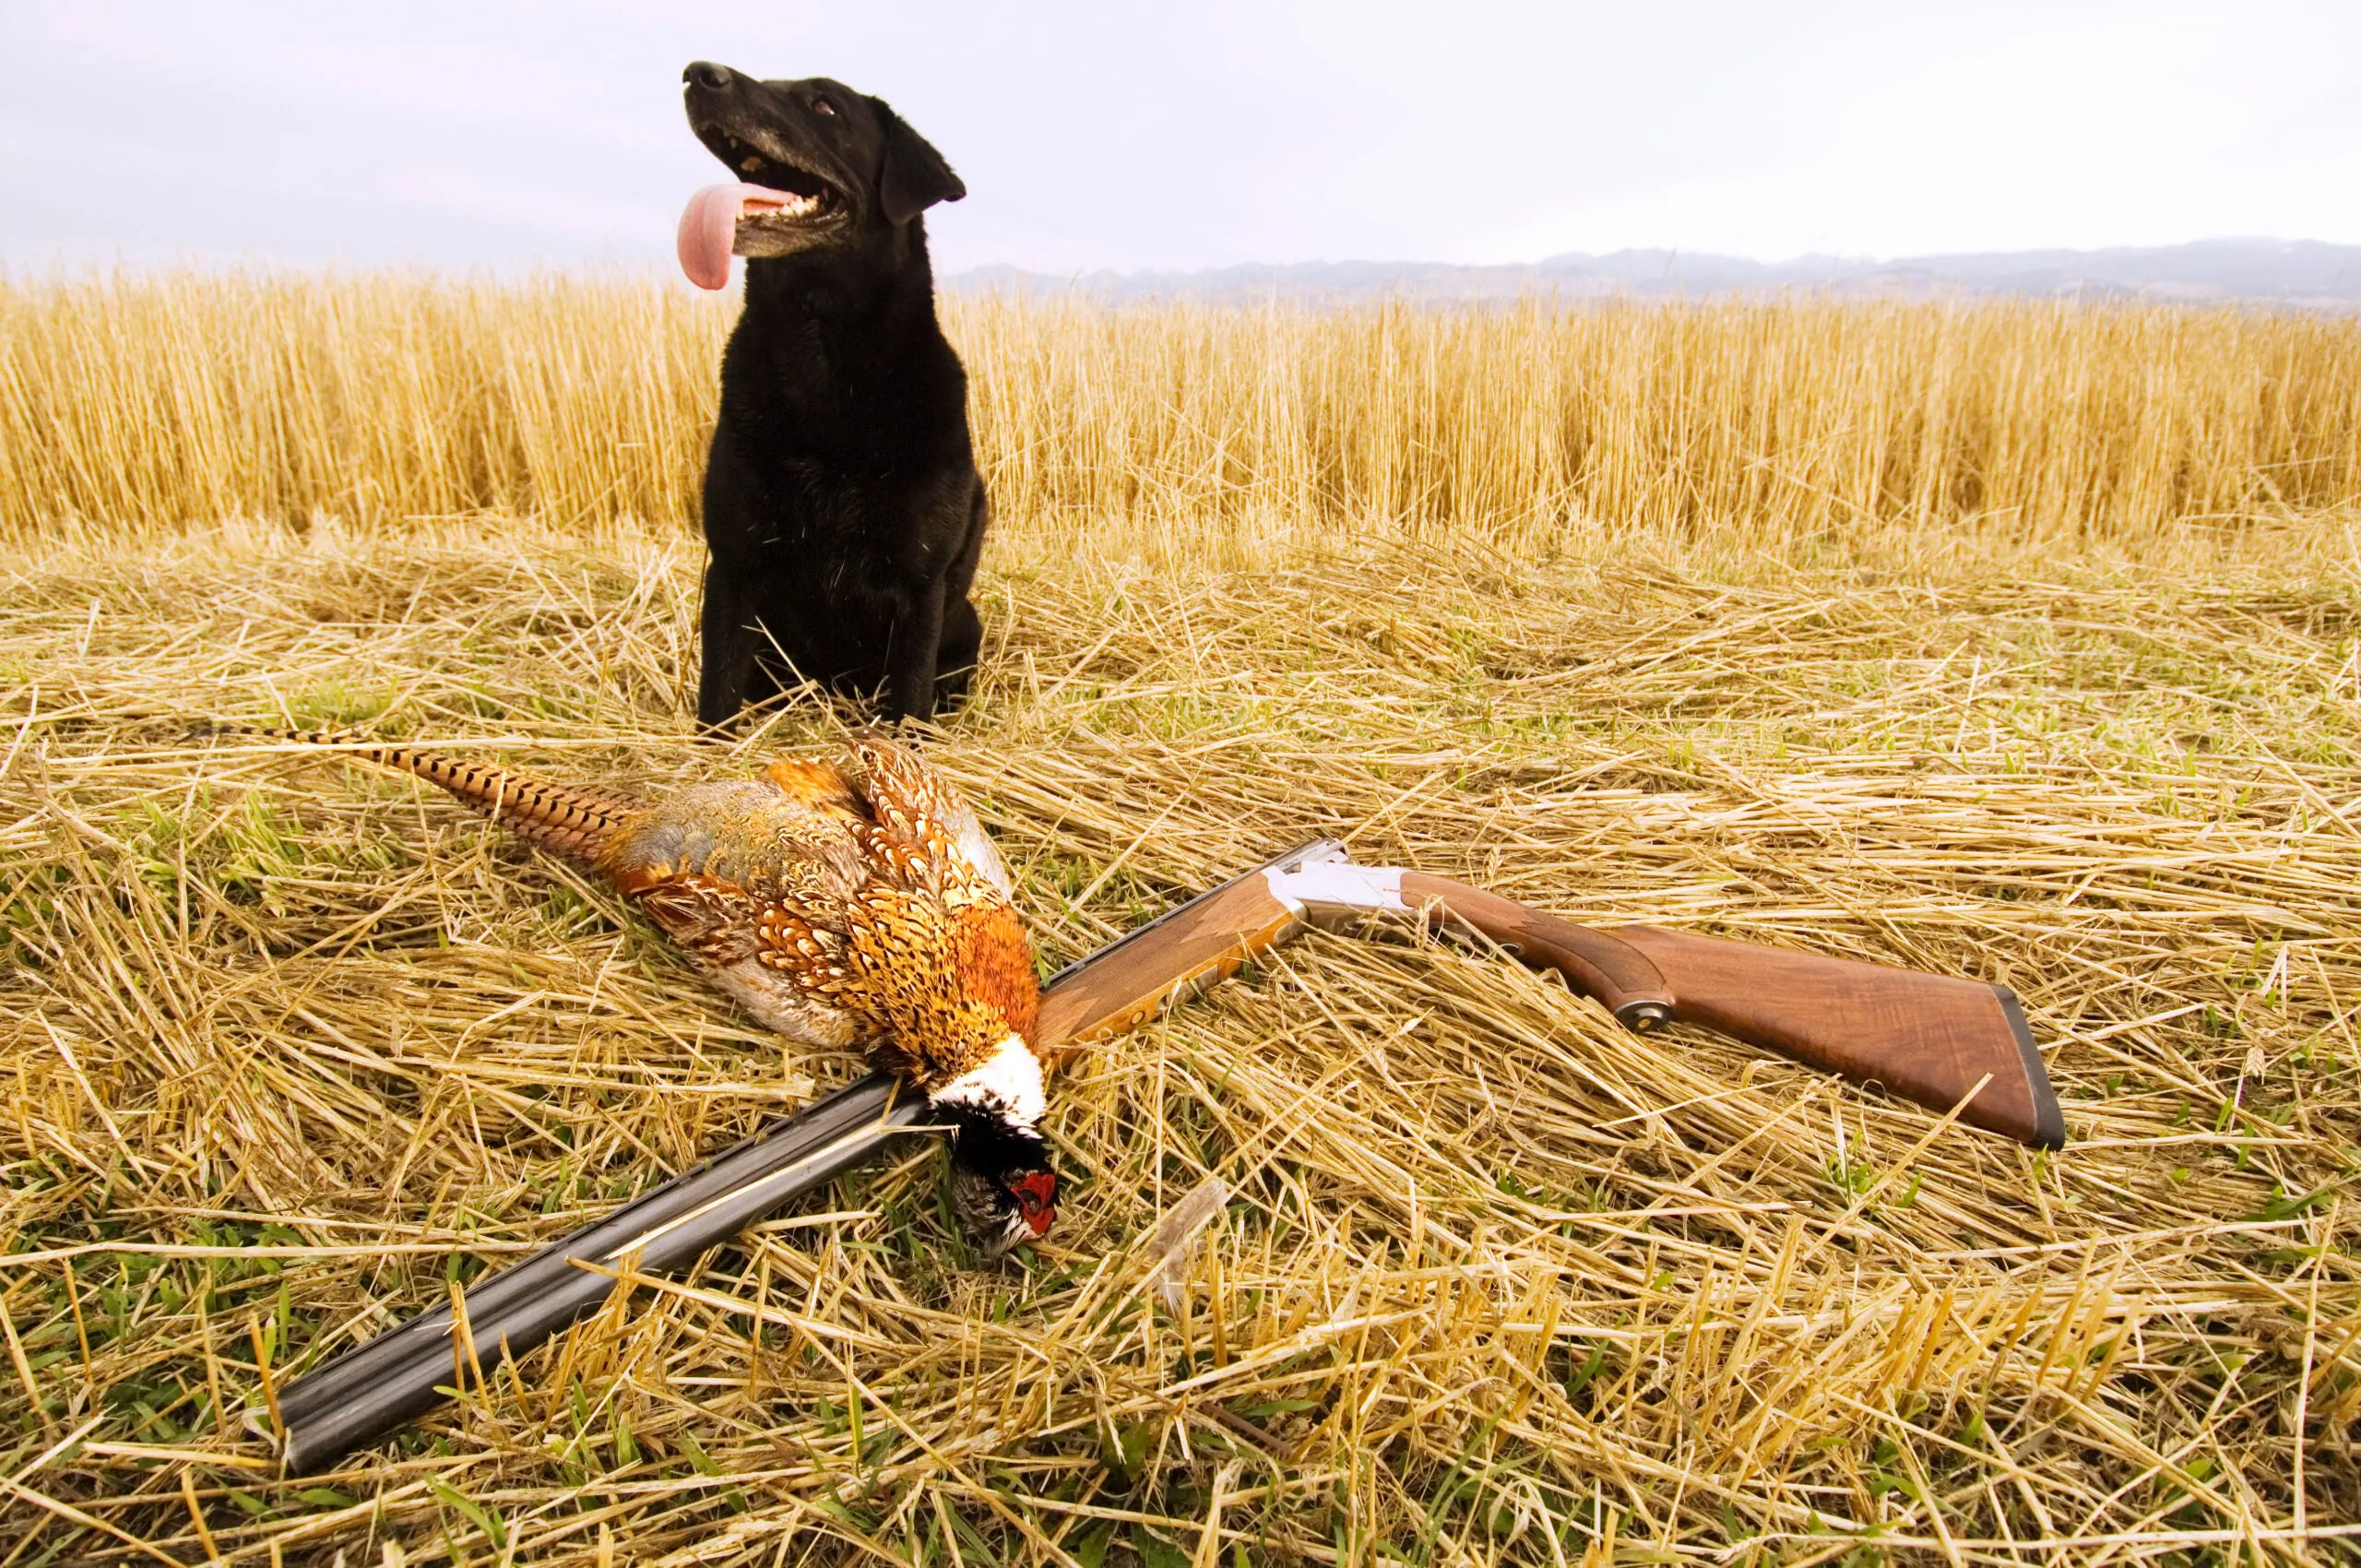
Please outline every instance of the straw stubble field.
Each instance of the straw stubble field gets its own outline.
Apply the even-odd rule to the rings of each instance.
[[[593,885],[404,782],[283,748],[183,739],[188,718],[354,723],[625,785],[718,775],[836,732],[841,716],[801,705],[730,747],[686,741],[697,548],[685,526],[719,314],[649,287],[166,279],[8,293],[2,302],[0,874],[8,1186],[0,1561],[1437,1562],[2335,1559],[2360,1508],[2361,1286],[2348,1189],[2361,1122],[2361,650],[2354,531],[2361,336],[2349,322],[2160,312],[1792,306],[1333,317],[956,303],[1000,518],[983,587],[991,641],[978,695],[931,742],[1008,849],[1044,956],[1062,961],[1286,843],[1320,832],[1582,919],[1636,920],[2002,980],[2021,992],[2067,1108],[2069,1149],[2046,1158],[1704,1035],[1644,1039],[1497,956],[1324,935],[1079,1065],[1053,1111],[1071,1193],[1051,1243],[996,1270],[957,1256],[931,1152],[864,1175],[580,1330],[409,1437],[326,1477],[281,1480],[248,1426],[279,1382],[858,1069],[777,1048]],[[1236,1189],[1169,1309],[1149,1281],[1157,1220],[1210,1172]]]

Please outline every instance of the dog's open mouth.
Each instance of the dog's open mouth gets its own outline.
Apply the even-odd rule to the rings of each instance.
[[[682,214],[678,232],[678,254],[685,274],[699,286],[715,291],[727,285],[730,255],[765,255],[787,254],[809,244],[808,231],[842,211],[845,198],[832,184],[804,170],[766,159],[751,149],[743,149],[738,167],[761,184],[734,183],[707,187],[694,194]]]
[[[715,138],[720,145],[713,149],[740,177],[758,188],[773,191],[782,200],[782,210],[793,215],[815,216],[844,202],[842,194],[826,179],[796,162],[786,160],[770,149],[751,144],[727,132],[718,132]]]
[[[833,192],[825,190],[809,195],[765,185],[741,185],[742,205],[736,220],[735,248],[742,255],[761,254],[748,247],[750,233],[756,235],[768,232],[777,232],[821,218],[836,203]]]

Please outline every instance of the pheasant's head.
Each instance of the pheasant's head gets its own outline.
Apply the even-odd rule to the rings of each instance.
[[[1047,1234],[1053,1221],[1057,1182],[1038,1124],[1046,1108],[1039,1065],[1022,1038],[1011,1032],[985,1063],[938,1087],[930,1097],[931,1107],[952,1123],[955,1207],[969,1241],[988,1257],[999,1257],[1024,1241]]]

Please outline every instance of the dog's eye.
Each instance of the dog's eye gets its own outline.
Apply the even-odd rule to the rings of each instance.
[[[813,101],[812,107],[816,113],[828,117],[835,117],[837,112],[832,102],[823,97]]]

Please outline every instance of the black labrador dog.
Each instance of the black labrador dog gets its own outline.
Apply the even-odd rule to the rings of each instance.
[[[981,623],[968,596],[989,516],[967,424],[965,369],[938,326],[922,213],[934,203],[964,197],[966,188],[941,154],[882,101],[826,78],[761,80],[701,61],[684,70],[686,114],[694,135],[743,184],[701,194],[682,220],[682,265],[709,288],[726,279],[730,250],[748,257],[743,311],[724,351],[718,415],[703,490],[703,525],[711,553],[704,587],[699,722],[717,727],[802,677],[848,697],[883,697],[885,718],[928,717],[963,694],[981,641]],[[706,235],[701,278],[691,229],[702,220]]]

